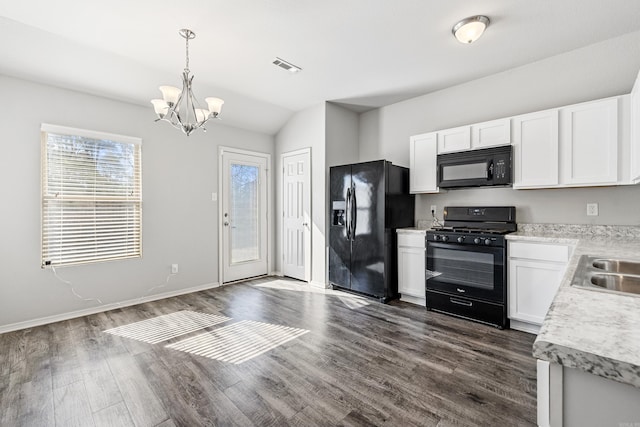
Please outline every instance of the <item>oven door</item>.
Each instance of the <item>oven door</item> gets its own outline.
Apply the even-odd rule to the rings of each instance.
[[[491,247],[467,245],[461,245],[453,243],[437,243],[428,241],[427,246],[427,277],[426,288],[450,294],[480,299],[498,303],[505,303],[506,269],[505,270],[506,252],[504,247]]]

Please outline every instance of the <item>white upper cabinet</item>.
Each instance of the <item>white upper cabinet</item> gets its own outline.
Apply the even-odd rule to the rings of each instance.
[[[558,186],[559,182],[559,162],[558,157],[559,149],[558,110],[554,109],[513,117],[513,158],[514,166],[513,170],[514,188],[537,188]]]
[[[561,183],[567,185],[605,185],[618,183],[618,97],[565,107],[560,109],[561,145]]]
[[[639,73],[630,96],[630,115],[631,113],[630,121],[631,127],[630,136],[631,142],[630,146],[631,160],[631,174],[630,179],[632,183],[636,183],[640,182],[640,73]]]
[[[509,145],[511,142],[511,120],[508,118],[471,125],[471,149],[480,149],[498,146]]]
[[[439,191],[437,184],[437,132],[411,136],[410,139],[410,193],[435,193]]]
[[[471,149],[471,126],[463,126],[461,127],[453,128],[440,131],[437,132],[438,136],[438,154],[442,154],[452,152],[463,151]]]

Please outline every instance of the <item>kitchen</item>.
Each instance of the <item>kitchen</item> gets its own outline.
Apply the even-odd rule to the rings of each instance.
[[[409,140],[411,136],[630,93],[640,66],[640,35],[635,28],[627,28],[601,39],[565,47],[554,56],[528,61],[522,59],[506,71],[484,69],[484,73],[467,82],[459,80],[440,90],[358,113],[339,103],[323,102],[297,111],[280,129],[261,133],[238,131],[222,126],[211,126],[207,136],[192,135],[188,145],[176,137],[177,143],[155,128],[148,110],[125,102],[106,100],[44,84],[26,83],[18,77],[2,77],[3,87],[9,87],[8,96],[19,111],[32,111],[31,117],[14,114],[5,117],[17,125],[5,127],[8,137],[20,142],[9,149],[25,172],[8,165],[2,170],[15,172],[31,191],[38,191],[38,149],[29,143],[39,135],[33,130],[27,135],[20,129],[37,129],[48,110],[37,102],[43,93],[52,100],[64,99],[51,114],[59,122],[76,120],[78,127],[105,128],[104,117],[116,123],[114,131],[125,134],[140,134],[159,143],[145,145],[147,182],[145,189],[146,237],[145,268],[112,266],[63,271],[63,277],[78,283],[89,283],[89,290],[106,294],[112,302],[136,298],[165,279],[166,274],[159,274],[169,263],[182,252],[180,276],[174,276],[180,287],[187,288],[216,281],[216,271],[209,260],[217,258],[217,230],[206,221],[218,214],[211,204],[189,198],[187,194],[206,194],[209,203],[217,182],[214,160],[217,154],[210,141],[235,140],[244,148],[257,149],[269,145],[277,168],[281,153],[310,146],[313,153],[312,187],[314,211],[312,282],[324,285],[328,268],[325,234],[329,219],[327,201],[327,171],[330,166],[354,162],[385,159],[402,166],[410,166]],[[584,224],[628,226],[640,226],[640,201],[637,185],[604,187],[516,190],[505,188],[464,189],[434,194],[416,195],[415,222],[431,223],[431,206],[436,205],[436,215],[441,221],[445,206],[516,206],[517,222],[524,224]],[[2,289],[2,300],[12,302],[2,308],[2,325],[84,309],[86,305],[57,291],[65,287],[35,266],[32,253],[38,253],[37,218],[39,209],[37,197],[25,198],[20,192],[11,190],[9,194],[21,203],[20,212],[2,213],[7,241],[17,242],[28,235],[24,250],[15,252],[3,247],[3,258],[9,260],[2,276],[3,284],[15,280],[17,290]],[[487,55],[479,43],[464,52],[480,63],[500,54]],[[587,203],[598,203],[598,216],[586,215]],[[131,292],[111,287],[112,282],[123,283]],[[454,42],[448,21],[443,36]],[[279,201],[277,178],[274,187],[276,206]],[[282,230],[275,218],[274,236]],[[195,220],[184,212],[201,212]],[[280,242],[275,241],[273,251],[280,252]],[[272,271],[280,271],[277,256]],[[491,41],[489,31],[481,41]],[[42,300],[33,300],[32,295],[42,295]],[[413,46],[411,50],[420,51],[423,46]],[[100,114],[86,114],[84,110],[92,110]]]

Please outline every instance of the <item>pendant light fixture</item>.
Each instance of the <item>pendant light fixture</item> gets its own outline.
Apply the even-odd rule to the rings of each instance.
[[[463,19],[454,25],[452,29],[452,32],[458,41],[465,44],[470,44],[477,40],[483,33],[490,22],[488,17],[482,15],[478,15]]]
[[[204,125],[210,118],[218,118],[224,101],[222,99],[213,97],[205,98],[207,105],[207,109],[200,108],[200,105],[195,98],[192,91],[192,82],[194,76],[190,76],[189,63],[189,40],[195,39],[195,33],[188,29],[182,29],[178,32],[186,41],[186,65],[182,75],[182,90],[176,87],[170,86],[160,86],[159,88],[162,93],[163,99],[153,99],[151,102],[158,117],[156,121],[162,120],[168,122],[176,128],[181,130],[188,136],[196,129],[201,128],[205,131]]]

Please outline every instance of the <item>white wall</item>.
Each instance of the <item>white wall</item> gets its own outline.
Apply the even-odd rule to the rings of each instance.
[[[327,171],[326,178],[327,186],[329,181],[328,168],[332,166],[359,162],[359,115],[353,111],[329,102],[326,105],[326,151]]]
[[[326,161],[325,138],[325,104],[323,103],[295,114],[275,136],[275,158],[276,166],[274,175],[275,179],[276,199],[275,206],[276,216],[276,262],[275,267],[277,271],[282,271],[282,163],[281,154],[310,147],[311,151],[311,180],[312,254],[311,281],[320,284],[325,284],[326,258],[325,254],[326,248],[325,227],[326,217],[324,203],[326,188],[325,179]]]
[[[385,158],[405,167],[409,164],[409,137],[415,134],[556,107],[611,96],[629,93],[640,67],[640,32],[635,32],[504,72],[361,114],[359,150],[361,161]],[[438,195],[420,195],[416,197],[416,220],[429,218],[429,204],[438,204],[439,213],[444,205],[465,204],[501,204],[518,206],[518,222],[565,223],[586,223],[631,225],[640,224],[640,186],[600,189],[548,190],[534,190],[520,191],[505,189],[458,190]],[[598,217],[586,217],[586,202],[599,201],[601,213]]]
[[[143,192],[143,258],[58,268],[58,276],[73,283],[79,295],[100,298],[106,305],[142,297],[215,284],[218,280],[218,204],[211,201],[211,192],[218,192],[218,145],[238,147],[273,154],[273,137],[224,126],[222,121],[210,124],[206,133],[196,132],[188,138],[166,123],[154,123],[153,109],[89,95],[7,77],[0,75],[0,85],[5,111],[0,116],[2,155],[0,159],[1,198],[3,207],[0,211],[0,261],[0,330],[12,328],[11,324],[98,308],[96,302],[85,302],[73,296],[67,285],[55,278],[51,269],[40,269],[40,124],[47,123],[141,137],[143,141],[142,150]],[[179,263],[180,273],[165,283],[172,263]],[[166,285],[149,292],[150,287]]]
[[[346,164],[358,161],[358,128],[359,118],[358,114],[343,107],[327,102],[304,110],[294,115],[278,133],[275,138],[276,168],[276,226],[277,243],[276,252],[276,270],[281,273],[282,267],[282,178],[282,154],[304,148],[310,147],[312,160],[311,173],[312,207],[312,252],[311,281],[317,285],[327,285],[327,252],[328,238],[326,231],[328,226],[327,209],[328,197],[329,167],[333,165]]]

